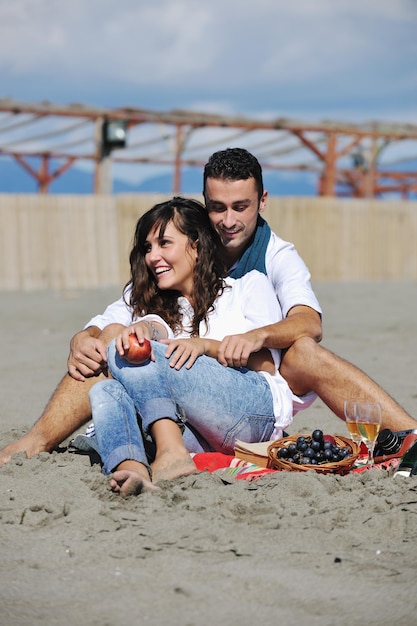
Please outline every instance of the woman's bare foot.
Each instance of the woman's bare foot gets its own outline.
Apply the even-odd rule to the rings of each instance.
[[[137,495],[149,491],[159,490],[159,488],[152,484],[149,474],[148,467],[143,463],[133,460],[127,459],[119,464],[113,473],[109,484],[112,491],[124,496]]]
[[[153,483],[157,483],[163,480],[172,480],[181,477],[197,473],[198,471],[188,451],[184,448],[177,450],[169,449],[165,449],[158,451],[155,459],[151,466],[152,468],[152,477]]]
[[[154,491],[159,490],[159,488],[137,471],[131,470],[118,470],[113,473],[109,484],[112,491],[120,494],[124,496],[137,495],[149,491]]]

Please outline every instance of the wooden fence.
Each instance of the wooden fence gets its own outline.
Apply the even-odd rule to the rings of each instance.
[[[128,257],[137,218],[154,204],[170,196],[156,194],[99,196],[63,195],[18,195],[0,194],[0,290],[78,289],[108,286],[120,286],[126,282],[129,272]],[[267,209],[264,214],[272,229],[285,239],[293,242],[310,269],[314,281],[417,280],[417,202],[339,199],[316,197],[274,197],[269,199]]]

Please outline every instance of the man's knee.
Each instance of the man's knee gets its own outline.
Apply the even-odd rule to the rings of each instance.
[[[328,351],[321,347],[314,339],[307,337],[303,337],[296,341],[283,353],[280,368],[280,372],[289,385],[291,389],[295,394],[300,396],[304,395],[312,390],[312,377],[316,375]]]
[[[315,340],[309,337],[302,337],[294,342],[283,354],[282,359],[282,363],[285,368],[294,368],[303,370],[306,366],[306,362],[311,360],[313,358],[321,358],[325,349],[320,346]]]

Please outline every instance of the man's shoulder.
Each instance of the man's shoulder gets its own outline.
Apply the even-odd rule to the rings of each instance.
[[[306,265],[302,258],[297,251],[293,243],[283,239],[272,231],[265,255],[265,263],[267,275],[271,278],[272,274],[276,278],[283,275],[287,276],[293,274],[294,272],[309,273]]]
[[[277,253],[286,250],[294,250],[295,248],[293,243],[286,240],[281,237],[277,234],[271,230],[270,238],[267,247],[266,254]]]

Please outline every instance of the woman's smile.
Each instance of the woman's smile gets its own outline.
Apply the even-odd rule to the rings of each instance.
[[[156,225],[149,233],[146,240],[145,261],[148,267],[154,275],[160,289],[170,289],[178,291],[187,298],[192,293],[193,283],[193,274],[197,256],[196,246],[192,245],[187,236],[179,231],[172,222],[169,222],[162,236],[160,236],[160,225]]]

